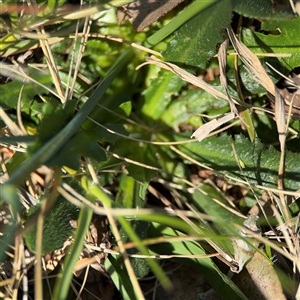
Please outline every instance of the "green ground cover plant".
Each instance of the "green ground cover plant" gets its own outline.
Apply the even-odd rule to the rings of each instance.
[[[299,1],[243,0],[176,1],[142,0],[131,3],[127,1],[30,1],[1,3],[0,74],[1,151],[0,220],[0,296],[4,299],[116,299],[158,299],[157,294],[174,299],[208,299],[212,293],[218,299],[300,299],[299,273],[300,145],[300,68]],[[196,286],[178,287],[174,280],[186,266]],[[172,277],[167,270],[170,263],[183,268],[173,271]],[[152,278],[152,284],[144,284]]]

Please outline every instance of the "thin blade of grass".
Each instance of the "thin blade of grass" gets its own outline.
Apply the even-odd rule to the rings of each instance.
[[[144,299],[143,294],[139,285],[131,264],[127,253],[123,243],[119,232],[115,221],[110,212],[109,207],[110,209],[112,205],[112,201],[106,194],[102,189],[95,185],[93,185],[89,190],[92,194],[102,201],[104,207],[107,213],[106,213],[111,227],[112,233],[113,233],[116,240],[119,248],[122,254],[123,259],[126,269],[131,280],[129,286],[124,287],[127,289],[133,287],[134,293],[136,299]]]
[[[207,1],[196,1],[194,2],[189,6],[181,13],[177,16],[169,23],[161,29],[148,38],[146,41],[152,45],[155,45],[161,41],[190,19],[203,10],[217,2],[216,0],[209,0]]]
[[[74,267],[82,250],[83,245],[85,237],[91,221],[93,210],[87,207],[85,207],[80,210],[78,221],[78,227],[75,235],[74,242],[71,247],[71,251],[68,254],[65,260],[64,269],[62,273],[58,278],[58,280],[55,285],[53,299],[66,299],[69,291],[70,285],[72,279]]]
[[[53,54],[47,39],[43,40],[44,39],[40,39],[39,42],[47,63],[49,71],[53,80],[53,83],[59,96],[63,103],[65,102],[65,98],[64,96],[62,83],[54,58]],[[39,34],[43,34],[45,32],[44,28],[40,28],[42,29],[37,29],[37,33]]]
[[[142,254],[146,255],[150,255],[147,249],[142,243],[140,239],[134,231],[127,220],[123,217],[118,217],[118,219],[123,228],[126,232],[133,242],[135,242],[136,246]],[[157,279],[165,290],[169,290],[172,288],[172,284],[169,279],[165,274],[157,262],[151,259],[146,259],[146,260],[151,268],[152,272],[153,272]]]

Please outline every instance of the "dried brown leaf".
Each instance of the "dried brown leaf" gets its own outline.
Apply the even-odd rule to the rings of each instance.
[[[244,44],[237,39],[231,27],[227,27],[227,31],[232,44],[246,68],[250,74],[253,74],[255,80],[259,82],[267,91],[273,95],[275,95],[275,86],[263,67],[260,62],[256,55],[251,52]]]
[[[286,136],[286,132],[285,113],[285,108],[284,101],[277,89],[275,91],[275,119],[279,136],[279,140],[280,144],[281,152],[285,152],[284,151]]]
[[[121,6],[117,8],[117,16],[119,24],[123,23],[122,22],[131,18],[133,19],[133,28],[138,31],[141,31],[156,21],[161,17],[165,15],[179,4],[185,0],[175,0],[171,1],[167,0],[138,0],[125,5]]]
[[[211,85],[207,83],[203,80],[201,78],[197,77],[181,68],[176,65],[171,63],[165,62],[153,56],[149,57],[151,58],[147,58],[147,62],[144,63],[137,67],[137,69],[138,69],[145,65],[150,64],[154,64],[161,68],[168,70],[177,75],[183,80],[187,82],[204,90],[214,96],[214,97],[224,99],[228,101],[228,96],[218,90]],[[253,108],[253,105],[251,105],[247,103],[231,97],[232,101],[236,104],[249,108]],[[266,109],[260,108],[257,109],[261,110],[266,111]]]
[[[214,119],[205,124],[201,125],[192,135],[191,138],[195,137],[198,141],[202,141],[205,138],[214,130],[225,123],[229,122],[230,120],[234,119],[235,115],[234,111],[229,113],[225,114],[224,116],[218,119]]]
[[[228,97],[224,94],[216,89],[211,85],[202,80],[201,78],[197,77],[181,68],[174,64],[166,62],[161,61],[161,60],[156,58],[156,57],[151,56],[151,57],[147,59],[147,62],[139,66],[140,67],[147,64],[154,64],[161,68],[168,70],[176,74],[182,79],[206,91],[214,96],[214,97],[223,99],[228,100]]]
[[[275,86],[271,79],[261,64],[258,58],[241,42],[237,39],[231,27],[228,27],[227,29],[229,37],[233,46],[244,64],[249,73],[254,75],[254,79],[260,83],[269,93],[275,97],[275,119],[278,131],[281,151],[281,155],[280,164],[278,172],[279,176],[278,185],[279,189],[283,189],[284,157],[284,152],[286,136],[285,131],[286,131],[285,124],[285,114],[284,101]]]
[[[226,39],[220,46],[219,50],[218,51],[218,58],[220,70],[220,81],[225,90],[225,91],[227,95],[231,110],[233,112],[237,115],[238,115],[238,111],[230,95],[229,95],[227,82],[226,71],[227,59],[228,39]]]

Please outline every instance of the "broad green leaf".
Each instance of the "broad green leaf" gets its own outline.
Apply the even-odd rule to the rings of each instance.
[[[264,139],[264,143],[269,144],[277,143],[278,139],[278,134],[276,124],[270,117],[265,114],[254,114],[252,115],[258,137],[260,138],[260,137]],[[260,102],[257,101],[252,104],[256,105],[262,105],[262,104],[261,100]],[[286,149],[290,149],[289,145]],[[298,148],[296,150],[291,152],[296,152]],[[266,135],[266,132],[268,132],[268,135]]]
[[[173,100],[161,116],[161,120],[170,127],[178,126],[182,124],[190,124],[193,126],[197,127],[201,125],[200,120],[198,114],[209,114],[212,112],[216,114],[227,112],[229,107],[228,101],[221,99],[217,99],[213,96],[205,91],[201,89],[191,89],[183,92],[182,93],[174,102]]]
[[[34,102],[34,98],[38,92],[42,94],[46,92],[49,93],[45,89],[38,85],[33,83],[25,83],[15,79],[10,82],[1,85],[1,89],[0,106],[4,109],[17,109],[18,100],[22,86],[24,85],[24,88],[22,92],[22,112],[25,113],[30,114],[30,105]],[[34,71],[29,75],[40,83],[45,85],[49,87],[52,83],[51,77],[47,74],[39,72]]]
[[[91,118],[101,124],[114,124],[120,122],[120,117],[109,111],[110,110],[126,118],[132,106],[127,103],[132,101],[132,96],[136,90],[139,80],[133,80],[128,83],[128,77],[131,77],[133,75],[128,70],[124,70],[120,75],[120,77],[115,79],[112,83],[107,92],[105,97],[99,101],[99,105],[96,106],[90,115]]]
[[[8,162],[6,165],[6,166],[9,176],[17,170],[20,166],[21,165],[28,159],[28,154],[24,152],[16,152],[13,156]]]
[[[208,0],[206,1],[195,1],[191,3],[188,7],[174,18],[165,26],[151,36],[147,39],[147,43],[150,43],[151,45],[155,45],[172,33],[186,22],[188,21],[196,15],[211,6],[218,2],[218,0]]]
[[[57,249],[62,247],[64,242],[71,236],[74,234],[74,228],[71,227],[70,222],[72,220],[77,220],[79,212],[79,208],[75,206],[63,197],[64,196],[59,195],[50,211],[46,214],[44,218],[43,229],[42,252],[43,254],[51,252]],[[37,222],[33,226],[26,230],[24,235],[26,244],[30,251],[35,252],[36,244]],[[83,194],[84,190],[76,180],[72,179],[66,182],[79,193]],[[40,203],[39,203],[29,211],[28,215],[29,217],[34,215],[34,213],[38,212],[40,208]]]
[[[129,117],[130,114],[132,110],[132,102],[130,101],[128,101],[123,103],[118,107],[118,109],[116,110],[119,114]]]
[[[39,127],[39,137],[37,142],[36,140],[36,145],[31,145],[29,151],[33,151],[51,138],[65,126],[75,113],[76,105],[76,100],[67,101],[63,106],[57,99],[53,99],[49,98],[47,103],[43,106],[43,115],[42,120]]]
[[[89,136],[87,131],[79,129],[77,133],[72,136],[70,140],[66,141],[66,144],[61,148],[60,155],[54,157],[45,164],[52,166],[66,166],[75,170],[79,168],[80,164],[80,155],[92,158],[98,161],[102,161],[106,159],[106,155],[103,149],[97,144],[96,140]],[[46,104],[43,108],[44,112],[42,121],[40,125],[39,138],[29,147],[29,151],[34,153],[37,149],[51,138],[64,127],[74,114],[75,113],[76,101],[72,100],[73,101],[67,101],[63,106],[57,101],[53,101]]]
[[[291,212],[293,216],[297,216],[299,214],[300,210],[300,198],[297,199],[292,203],[289,205],[290,212]]]
[[[152,179],[157,173],[157,171],[150,168],[146,168],[143,166],[138,165],[139,163],[147,165],[154,168],[159,167],[156,156],[156,147],[152,145],[148,144],[139,143],[137,142],[124,139],[120,139],[112,146],[111,151],[117,154],[122,157],[125,157],[134,161],[138,164],[132,163],[128,163],[127,166],[128,174],[137,180],[142,182],[146,182]],[[143,136],[135,136],[136,138],[139,137],[143,139]]]
[[[219,4],[223,1],[222,5],[227,5],[230,9],[230,15],[232,14],[233,10],[245,16],[254,18],[275,19],[284,19],[291,18],[295,17],[295,16],[288,1],[283,4],[270,1],[271,0],[263,0],[259,1],[253,0],[224,0],[216,1],[213,0],[209,1],[195,1],[190,4],[186,9],[179,14],[169,23],[161,29],[148,38],[147,42],[153,45],[157,44],[169,35],[176,31],[180,27],[191,20],[195,15],[201,14],[207,10],[211,9],[215,4]],[[218,10],[216,16],[215,20],[223,19],[222,11]],[[203,19],[202,21],[204,22],[207,20]]]
[[[268,187],[277,188],[278,173],[280,157],[280,153],[271,146],[267,149],[258,139],[252,143],[247,139],[241,135],[235,137],[235,140],[225,135],[217,137],[210,137],[198,143],[190,143],[178,146],[181,151],[202,163],[204,163],[208,166],[223,174],[227,174],[233,177],[248,181],[252,184],[261,185]],[[286,151],[285,165],[284,182],[286,190],[298,190],[300,187],[300,163],[299,154]],[[234,146],[238,159],[242,161],[245,167],[241,171],[238,166],[232,149],[232,145]]]
[[[6,35],[0,38],[0,53],[6,48],[10,47],[11,45],[15,44],[15,42],[20,38],[12,33],[7,33]]]
[[[91,158],[99,162],[106,160],[106,154],[104,150],[100,146],[97,142],[89,137],[88,133],[82,130],[79,130],[61,149],[59,155],[50,160],[45,164],[52,166],[66,166],[76,171],[80,166],[80,156],[87,157]]]
[[[97,39],[92,39],[87,42],[87,47],[85,52],[85,56],[88,56],[88,59],[92,61],[93,65],[92,68],[95,68],[95,64],[104,68],[110,65],[112,62],[114,58],[111,54],[112,53],[112,49],[109,43],[105,40],[100,39],[96,40]]]
[[[149,182],[144,182],[140,184],[139,189],[139,194],[138,192],[139,197],[143,200],[145,200],[147,192],[148,186],[149,186]]]
[[[200,67],[204,69],[206,66],[208,58],[209,59],[217,53],[217,44],[222,42],[224,39],[226,27],[230,24],[232,11],[231,1],[219,1],[198,14],[179,28],[174,34],[174,39],[169,42],[167,48],[163,53],[166,60],[178,63],[183,63],[187,65]]]
[[[158,75],[158,79],[153,79],[150,87],[145,90],[143,94],[144,94],[145,102],[141,110],[144,115],[150,119],[149,121],[153,122],[158,119],[159,119],[172,99],[173,96],[177,94],[184,83],[179,77],[171,72],[165,70],[161,70]]]
[[[299,31],[300,25],[300,16],[292,20],[272,20],[266,21],[262,23],[262,30],[269,32],[269,34],[266,34],[258,32],[254,32],[247,28],[243,29],[241,35],[241,39],[244,44],[252,51],[256,53],[267,53],[290,54],[290,57],[280,57],[280,55],[276,58],[289,70],[290,70],[300,65],[300,53],[299,49],[300,39]]]
[[[101,127],[95,124],[89,120],[88,120],[83,123],[82,128],[88,135],[91,139],[96,140],[102,143],[104,142],[108,142],[112,144],[114,144],[117,140],[121,138],[118,134],[125,136],[129,133],[125,130],[123,125],[119,124],[108,124],[102,125],[105,127]],[[112,133],[114,132],[118,133],[116,134]]]
[[[224,223],[230,225],[229,223],[242,224],[244,220],[224,207],[229,207],[228,202],[220,192],[213,186],[209,184],[201,184],[200,190],[196,190],[192,195],[199,212],[199,208],[206,213],[206,214],[215,218],[215,222],[223,225],[221,226],[216,225],[218,230],[221,234],[228,234],[233,232],[234,230],[229,229],[224,227]],[[223,206],[213,200],[212,198],[216,199],[225,206]]]
[[[277,19],[275,20],[282,19],[291,18],[295,17],[290,4],[289,1],[281,1],[259,0],[260,1],[254,0],[233,0],[234,11],[235,11],[247,17],[259,19],[263,18],[264,19]]]
[[[249,73],[243,64],[238,67],[239,78],[242,84],[241,88],[244,96],[250,95],[253,98],[254,95],[259,95],[259,96],[267,94],[266,90],[258,81],[254,79],[253,74]],[[282,73],[286,73],[286,70],[278,60],[273,58],[261,58],[260,61],[262,65],[266,72],[274,83],[277,83],[281,77],[281,76],[269,67],[268,64],[276,68],[276,70]],[[227,73],[227,77],[229,85],[231,86],[230,91],[230,95],[237,98],[239,97],[232,89],[236,88],[237,83],[236,82],[235,73],[234,69],[230,69]]]

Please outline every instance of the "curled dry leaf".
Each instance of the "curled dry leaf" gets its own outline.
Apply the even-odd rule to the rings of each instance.
[[[260,83],[270,94],[275,95],[275,86],[263,67],[260,62],[256,55],[251,52],[244,44],[237,39],[231,27],[228,27],[227,31],[232,44],[249,73],[254,75],[254,79]]]
[[[192,134],[191,138],[195,137],[198,141],[202,141],[205,138],[214,130],[225,123],[226,123],[235,118],[235,113],[233,112],[231,112],[224,115],[224,116],[218,119],[214,119],[211,121],[207,123],[202,125]]]
[[[201,78],[197,77],[181,68],[176,65],[171,63],[165,62],[153,56],[151,56],[151,57],[147,59],[147,62],[139,66],[140,67],[146,64],[154,64],[161,68],[168,70],[178,75],[181,79],[190,83],[206,91],[214,96],[214,97],[223,99],[228,100],[228,97],[224,94],[216,89],[211,85],[207,83],[203,80]],[[235,98],[234,101],[236,101]]]
[[[48,270],[53,271],[57,266],[62,259],[68,252],[70,249],[73,239],[73,237],[69,237],[64,243],[63,245],[64,246],[59,249],[55,250],[52,252],[47,253],[43,256],[44,262],[45,271]]]
[[[109,278],[109,274],[107,272],[105,268],[105,261],[107,257],[107,253],[104,252],[105,249],[111,249],[110,237],[110,233],[108,227],[108,221],[106,217],[102,216],[94,215],[94,216],[86,236],[86,243],[80,255],[80,260],[77,261],[75,265],[75,270],[74,275],[79,276],[82,272],[83,268],[89,265],[96,270],[100,272],[105,276]]]
[[[229,42],[227,38],[220,46],[219,50],[218,51],[218,58],[220,69],[220,81],[225,90],[226,94],[227,94],[228,100],[230,104],[231,111],[238,115],[238,111],[230,95],[229,96],[227,81],[226,72],[227,56],[228,42]]]
[[[147,58],[147,62],[140,65],[137,69],[147,64],[154,64],[161,68],[168,70],[177,75],[183,80],[190,83],[191,84],[204,90],[209,93],[214,97],[224,99],[228,101],[228,96],[218,90],[211,85],[207,83],[203,80],[201,78],[197,77],[181,68],[176,65],[171,63],[165,62],[153,56],[149,57],[151,58]],[[231,100],[236,104],[249,108],[253,108],[253,105],[241,101],[232,97],[231,96]],[[260,108],[260,110],[266,110],[261,108]]]

